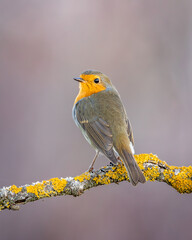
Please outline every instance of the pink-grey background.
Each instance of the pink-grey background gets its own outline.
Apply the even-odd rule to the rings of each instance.
[[[106,0],[89,1],[59,0],[26,1],[22,0],[0,0],[0,166],[0,186],[20,185],[54,177],[76,176],[87,169],[95,151],[89,146],[72,120],[71,110],[79,86],[71,79],[87,69],[97,69],[108,75],[120,93],[133,127],[137,153],[154,153],[171,165],[186,166],[191,165],[192,107],[192,2],[175,0],[132,0],[128,1]],[[0,213],[0,240],[65,239],[112,239],[154,240],[167,239],[192,239],[191,219],[192,213],[192,200],[190,195],[181,195],[164,183],[148,183],[134,187],[125,182],[118,185],[110,185],[92,189],[78,198],[67,196],[42,200],[22,206],[20,212],[5,211]],[[96,163],[97,168],[109,163],[103,156]]]

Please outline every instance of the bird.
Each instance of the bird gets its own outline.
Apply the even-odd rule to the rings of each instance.
[[[134,157],[134,141],[132,128],[125,109],[121,100],[121,98],[118,92],[108,77],[101,72],[94,70],[87,70],[80,74],[80,77],[72,78],[79,83],[79,92],[75,100],[72,111],[72,115],[75,122],[82,132],[85,138],[95,150],[96,154],[89,168],[89,172],[93,171],[93,168],[95,161],[100,153],[104,155],[115,165],[119,164],[119,159],[122,159],[127,171],[130,182],[135,186],[139,183],[145,183],[146,180]]]

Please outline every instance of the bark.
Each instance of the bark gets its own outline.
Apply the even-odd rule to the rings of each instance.
[[[126,170],[122,163],[117,166],[105,166],[98,170],[91,172],[92,173],[87,172],[75,177],[57,178],[53,178],[49,180],[44,180],[40,182],[33,183],[29,185],[28,184],[18,187],[14,185],[8,187],[4,187],[0,189],[0,210],[6,209],[15,210],[19,210],[19,206],[23,204],[41,199],[55,196],[66,195],[79,196],[89,189],[95,187],[102,185],[105,185],[113,183],[118,183],[124,181],[129,181]],[[192,167],[182,167],[170,166],[165,162],[160,160],[156,155],[150,154],[140,154],[135,156],[135,160],[136,159],[145,176],[147,181],[157,181],[166,183],[175,189],[180,193],[192,193]]]

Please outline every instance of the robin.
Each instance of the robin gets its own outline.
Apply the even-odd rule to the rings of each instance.
[[[144,183],[146,180],[134,157],[134,143],[133,134],[130,123],[127,117],[127,115],[119,94],[107,76],[98,71],[89,70],[82,73],[79,78],[74,78],[74,80],[78,81],[80,90],[75,100],[72,112],[75,123],[81,130],[86,140],[96,149],[96,154],[88,171],[93,171],[93,166],[97,157],[100,153],[104,154],[113,164],[117,165],[119,157],[122,159],[127,170],[130,181],[134,186],[139,182]]]

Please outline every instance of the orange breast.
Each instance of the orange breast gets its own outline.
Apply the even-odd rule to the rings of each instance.
[[[83,82],[81,83],[80,84],[80,89],[78,94],[75,100],[74,104],[75,104],[80,100],[85,97],[87,97],[93,94],[97,93],[106,89],[106,87],[104,87],[104,86],[100,84],[96,84],[88,82]]]

